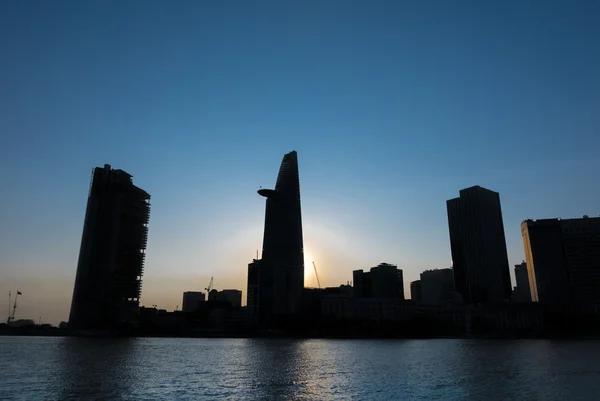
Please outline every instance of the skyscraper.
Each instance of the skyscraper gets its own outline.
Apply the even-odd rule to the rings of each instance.
[[[567,284],[569,279],[564,252],[564,245],[562,235],[562,228],[558,219],[541,219],[536,221],[530,220],[522,222],[521,229],[525,252],[529,283],[532,301],[558,305],[570,304],[571,299]],[[533,253],[537,254],[534,261]]]
[[[150,195],[133,184],[132,176],[121,170],[112,170],[110,165],[94,168],[88,200],[69,320],[69,328],[88,330],[116,329],[126,325],[135,324],[139,303],[147,239],[150,208]]]
[[[447,201],[447,207],[450,239],[455,287],[466,303],[502,302],[510,299],[511,287],[509,267],[499,193],[478,186],[474,186],[460,191],[460,197]]]
[[[574,219],[551,219],[525,220],[521,225],[531,297],[533,301],[556,306],[568,306],[573,304],[577,306],[600,306],[600,217],[593,218],[585,217]]]
[[[299,314],[304,281],[304,267],[303,244],[299,176],[297,154],[295,150],[284,155],[277,178],[275,189],[261,189],[257,192],[266,198],[265,221],[262,255],[259,267],[259,284],[258,289],[259,299],[258,319],[264,327],[270,325],[278,317]]]

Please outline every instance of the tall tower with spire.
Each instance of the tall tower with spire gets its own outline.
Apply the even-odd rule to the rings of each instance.
[[[279,171],[274,189],[259,189],[258,194],[266,198],[265,223],[263,242],[262,257],[260,264],[258,307],[258,319],[262,326],[267,326],[279,317],[299,314],[304,281],[304,266],[303,243],[299,176],[297,152],[293,151],[284,155]]]

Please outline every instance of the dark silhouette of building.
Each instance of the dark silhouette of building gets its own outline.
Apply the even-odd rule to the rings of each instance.
[[[193,312],[198,309],[200,302],[205,302],[206,298],[206,294],[202,292],[196,291],[188,291],[183,293],[182,310],[184,312]]]
[[[210,301],[218,301],[228,303],[233,307],[237,308],[241,307],[242,292],[240,290],[230,289],[226,289],[219,291],[214,289],[209,292],[208,299]]]
[[[411,300],[415,301],[416,302],[420,302],[422,297],[421,283],[420,279],[415,281],[411,282],[410,286],[411,296]]]
[[[373,297],[372,282],[371,272],[364,272],[362,269],[353,271],[353,276],[354,296],[362,298],[365,297]]]
[[[516,282],[516,286],[514,292],[514,302],[532,302],[531,295],[528,274],[527,265],[524,261],[520,264],[516,264],[514,269]]]
[[[248,265],[247,288],[247,307],[252,320],[256,320],[258,315],[259,299],[259,285],[260,269],[261,259],[255,259],[250,263]]]
[[[528,276],[532,301],[558,305],[570,305],[571,299],[567,284],[569,279],[566,263],[566,259],[562,234],[562,228],[558,219],[545,219],[536,221],[530,220],[522,222],[521,229],[528,272]],[[535,261],[532,255],[535,251]]]
[[[275,189],[261,189],[257,192],[266,198],[265,221],[262,256],[259,269],[258,304],[258,316],[261,326],[266,327],[271,326],[275,320],[300,313],[301,301],[304,284],[304,267],[303,242],[299,177],[297,153],[293,151],[284,155],[277,178]]]
[[[453,301],[454,285],[453,271],[449,268],[444,269],[440,269],[428,270],[421,273],[420,278],[420,282],[421,296],[420,300],[423,304],[432,305],[437,305]]]
[[[354,316],[352,312],[354,296],[354,290],[352,286],[348,285],[341,285],[338,287],[328,287],[321,290],[323,295],[322,298],[321,309],[320,314],[331,317],[334,316],[338,318],[345,318]]]
[[[574,219],[552,219],[526,220],[521,224],[521,228],[526,258],[532,301],[559,306],[576,305],[593,305],[600,306],[600,217],[592,218],[585,217]]]
[[[372,268],[367,273],[362,270],[357,270],[353,272],[354,296],[359,298],[378,297],[384,298],[387,297],[400,298],[404,299],[403,272],[394,265],[382,263],[377,266]]]
[[[111,329],[134,324],[137,320],[148,231],[150,208],[150,195],[133,184],[132,176],[121,170],[112,170],[110,165],[94,169],[88,200],[69,322],[70,329],[97,330]]]
[[[447,207],[451,250],[453,263],[454,279],[456,289],[467,303],[503,302],[510,299],[511,291],[511,286],[504,228],[500,203],[499,193],[478,186],[474,186],[460,191],[460,197],[447,201]]]

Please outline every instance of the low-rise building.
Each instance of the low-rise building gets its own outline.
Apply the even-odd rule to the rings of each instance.
[[[205,302],[205,293],[198,291],[188,291],[183,293],[182,310],[184,312],[193,312],[197,310],[199,306],[200,302]]]
[[[437,269],[424,271],[420,276],[421,297],[420,302],[426,305],[435,305],[453,302],[454,282],[453,271],[449,268],[444,269]]]
[[[411,282],[410,286],[411,294],[411,300],[415,301],[416,302],[420,302],[422,297],[421,281],[420,280],[416,280],[416,281]]]
[[[226,289],[219,291],[214,289],[209,292],[208,301],[215,301],[226,302],[230,304],[235,308],[240,308],[241,306],[242,293],[240,290],[230,289]]]
[[[381,263],[378,266],[371,268],[369,272],[365,272],[362,270],[357,270],[353,272],[354,290],[354,296],[358,298],[382,297],[399,298],[404,299],[404,293],[403,274],[402,270],[397,268],[397,266],[386,263]]]
[[[520,303],[531,302],[531,295],[528,275],[527,266],[526,262],[524,260],[521,264],[517,264],[514,269],[516,284],[513,295],[513,302]]]

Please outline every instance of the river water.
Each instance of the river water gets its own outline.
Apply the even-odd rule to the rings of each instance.
[[[500,341],[476,340],[299,340],[261,339],[91,339],[48,337],[0,337],[0,400],[223,400],[492,400],[600,400],[600,341],[548,341],[544,340]]]

